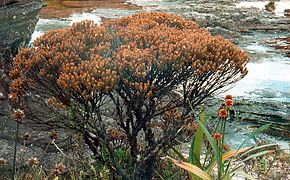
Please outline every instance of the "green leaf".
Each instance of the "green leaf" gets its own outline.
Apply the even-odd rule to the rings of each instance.
[[[101,148],[102,155],[102,159],[105,161],[107,161],[109,157],[107,149],[105,145],[104,144]]]
[[[248,157],[242,160],[242,161],[246,161],[257,157],[262,156],[266,154],[276,152],[273,150],[267,150],[265,151],[259,152]]]
[[[278,145],[276,144],[267,144],[263,145],[254,147],[249,150],[244,152],[244,153],[241,154],[241,156],[246,156],[244,155],[249,154],[255,151],[265,148],[275,147]]]
[[[196,162],[196,157],[194,157],[194,155],[193,148],[194,150],[193,146],[194,148],[195,137],[194,135],[191,141],[191,144],[189,154],[189,161],[191,164],[195,164]]]
[[[214,154],[214,156],[217,158],[215,159],[220,159],[219,150],[217,145],[216,145],[214,140],[209,132],[203,124],[203,123],[198,120],[197,121],[199,125],[202,129],[210,144],[213,150]],[[221,168],[221,163],[223,162],[218,162],[218,164]]]
[[[200,158],[202,147],[204,133],[203,135],[203,129],[200,127],[199,126],[196,132],[193,140],[191,144],[189,156],[189,162],[192,164],[196,165],[201,168]],[[201,107],[201,111],[199,117],[200,122],[204,124],[205,124],[206,120],[205,116],[205,112],[204,107]]]

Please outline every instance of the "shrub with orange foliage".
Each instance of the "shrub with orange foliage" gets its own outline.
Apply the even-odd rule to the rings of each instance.
[[[171,14],[153,12],[155,13],[141,13],[119,19],[108,21],[99,26],[87,21],[76,24],[68,28],[50,31],[35,41],[33,48],[22,49],[13,62],[13,69],[10,74],[14,79],[11,88],[11,94],[19,96],[16,100],[28,100],[27,96],[37,96],[43,99],[50,99],[50,104],[54,104],[53,110],[57,110],[62,117],[70,117],[56,120],[53,124],[64,124],[66,128],[74,129],[82,133],[86,142],[99,160],[105,162],[113,173],[127,179],[151,179],[158,161],[158,155],[163,151],[178,143],[176,139],[191,122],[189,103],[194,107],[200,104],[205,98],[214,94],[222,88],[235,82],[244,77],[248,71],[245,66],[248,61],[247,55],[228,41],[219,36],[211,36],[208,31],[199,27],[196,23]],[[121,134],[126,137],[119,140],[124,148],[129,147],[131,163],[134,170],[129,172],[114,156],[116,149],[111,137],[110,129],[114,129],[115,134]],[[100,150],[105,147],[111,156],[110,160],[104,160]],[[180,92],[181,96],[171,92]],[[177,117],[177,120],[165,120]],[[174,116],[168,117],[172,112]],[[154,126],[158,123],[162,126]]]

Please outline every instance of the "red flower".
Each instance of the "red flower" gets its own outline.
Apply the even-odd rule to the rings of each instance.
[[[232,100],[233,99],[232,95],[226,95],[225,98],[225,100],[230,99]]]
[[[226,98],[225,103],[227,107],[232,107],[233,105],[233,100],[231,99],[227,99]]]
[[[218,116],[223,119],[225,119],[226,118],[228,113],[227,112],[225,109],[220,109],[218,112]]]
[[[222,134],[218,133],[214,133],[213,135],[213,139],[217,141],[221,139],[222,139]]]

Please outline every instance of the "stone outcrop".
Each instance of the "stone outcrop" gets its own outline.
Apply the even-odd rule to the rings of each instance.
[[[42,1],[29,1],[25,0],[20,1],[12,0],[1,0],[0,3],[0,38],[1,42],[0,47],[2,53],[3,49],[7,49],[7,48],[13,52],[21,45],[25,44],[25,43],[29,42],[31,34],[33,33],[34,28],[37,21],[37,15],[39,11],[42,6]]]
[[[265,4],[265,8],[267,11],[274,12],[276,8],[275,6],[275,2],[274,1],[270,1],[266,6]]]
[[[285,9],[284,12],[284,16],[289,17],[290,17],[290,9]]]
[[[283,38],[277,38],[276,41],[278,42],[280,42],[273,46],[277,49],[280,50],[285,53],[289,58],[290,56],[290,35],[289,37]]]
[[[37,15],[42,6],[42,2],[33,0],[0,0],[0,61],[0,92],[7,91],[7,86],[5,85],[7,80],[7,73],[9,69],[13,55],[17,52],[17,49],[21,46],[25,45],[29,42],[35,26],[38,20]]]

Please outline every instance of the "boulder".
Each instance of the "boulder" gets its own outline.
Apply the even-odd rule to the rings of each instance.
[[[284,12],[284,16],[289,17],[290,17],[290,9],[285,9]]]
[[[0,49],[2,54],[4,49],[7,49],[13,52],[21,45],[28,43],[33,32],[36,24],[38,20],[37,15],[42,6],[42,2],[40,1],[25,0],[20,1],[12,0],[0,0],[0,41],[1,39]]]
[[[274,1],[270,1],[269,3],[265,5],[265,8],[267,11],[274,12],[276,8],[275,6],[275,2]]]

